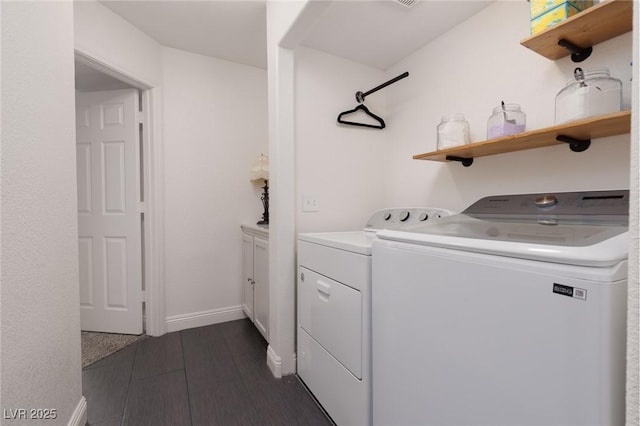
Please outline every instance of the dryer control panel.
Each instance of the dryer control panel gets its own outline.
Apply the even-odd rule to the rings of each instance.
[[[396,208],[379,210],[373,213],[367,222],[364,231],[388,229],[402,229],[411,225],[436,220],[440,218],[454,214],[454,212],[444,209],[438,208],[423,207],[419,208]]]

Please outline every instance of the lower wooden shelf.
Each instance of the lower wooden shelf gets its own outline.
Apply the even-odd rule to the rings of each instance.
[[[566,136],[573,139],[586,140],[630,133],[631,111],[623,111],[614,113],[556,125],[549,127],[474,143],[467,145],[436,151],[415,155],[412,159],[446,162],[451,160],[446,158],[455,157],[459,159],[471,159],[479,157],[551,146],[565,143],[557,140],[557,136]]]

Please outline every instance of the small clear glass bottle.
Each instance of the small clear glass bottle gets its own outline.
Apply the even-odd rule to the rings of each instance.
[[[503,103],[499,106],[494,108],[492,114],[489,118],[487,124],[487,140],[524,132],[526,127],[526,114],[521,109],[520,105],[516,104],[507,104]]]
[[[467,144],[470,143],[469,136],[469,125],[463,114],[457,113],[453,113],[442,117],[440,124],[437,127],[437,149],[441,150]]]
[[[576,68],[573,76],[556,96],[555,101],[555,123],[557,124],[615,112],[622,111],[622,82],[618,79],[611,77],[607,68],[601,68],[585,71],[580,68]]]

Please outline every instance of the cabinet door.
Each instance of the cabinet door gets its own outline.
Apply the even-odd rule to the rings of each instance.
[[[242,236],[242,260],[243,264],[242,283],[242,306],[245,313],[253,322],[254,320],[254,276],[253,272],[254,260],[253,237],[244,233]]]
[[[254,289],[254,323],[268,342],[269,324],[269,244],[267,240],[254,237],[254,278],[255,282]]]

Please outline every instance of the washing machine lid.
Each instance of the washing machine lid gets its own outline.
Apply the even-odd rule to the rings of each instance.
[[[382,231],[378,233],[378,238],[425,245],[560,263],[591,266],[606,266],[615,264],[628,257],[628,191],[611,191],[549,194],[533,194],[487,197],[473,204],[461,214],[445,217],[436,222],[419,225],[397,231]]]

